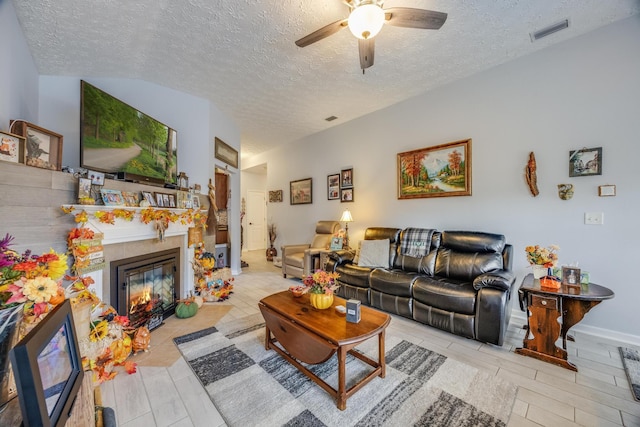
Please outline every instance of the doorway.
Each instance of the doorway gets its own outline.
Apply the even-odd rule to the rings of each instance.
[[[266,196],[264,191],[248,190],[247,193],[247,241],[247,250],[267,249],[266,238]]]

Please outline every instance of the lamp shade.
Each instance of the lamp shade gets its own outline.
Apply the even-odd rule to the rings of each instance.
[[[349,210],[347,208],[342,214],[340,221],[343,222],[352,222],[353,220],[352,216]]]
[[[348,25],[350,30],[354,36],[360,39],[366,39],[373,38],[381,30],[385,20],[385,14],[382,8],[376,4],[364,4],[352,10],[348,19]]]

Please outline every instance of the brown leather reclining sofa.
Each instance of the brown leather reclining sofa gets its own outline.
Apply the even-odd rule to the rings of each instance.
[[[443,231],[415,228],[404,229],[373,227],[365,231],[364,241],[388,239],[388,267],[383,259],[382,267],[374,265],[367,266],[355,258],[355,251],[339,251],[331,253],[325,270],[339,272],[338,282],[342,285],[336,294],[347,299],[358,299],[364,304],[392,313],[465,337],[492,344],[502,345],[510,317],[510,299],[515,279],[512,269],[512,246],[506,243],[504,235],[469,231]],[[370,242],[362,242],[363,248]]]

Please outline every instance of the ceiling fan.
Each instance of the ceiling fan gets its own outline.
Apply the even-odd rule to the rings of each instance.
[[[344,0],[345,4],[349,7],[350,13],[348,18],[336,21],[317,30],[295,42],[297,46],[304,47],[321,40],[348,26],[354,36],[358,38],[360,65],[364,73],[365,69],[372,66],[374,61],[374,38],[385,24],[402,27],[424,29],[439,29],[447,19],[446,13],[414,8],[398,8],[381,9],[385,0]]]

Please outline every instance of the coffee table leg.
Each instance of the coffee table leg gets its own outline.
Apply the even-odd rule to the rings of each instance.
[[[268,327],[266,325],[265,328],[265,349],[268,350],[270,349],[270,331]]]
[[[378,337],[379,339],[379,364],[381,368],[380,376],[381,378],[385,378],[386,373],[385,352],[385,330],[383,329],[380,333]]]
[[[345,368],[346,360],[346,356],[347,352],[346,347],[340,346],[338,349],[338,386],[337,405],[338,409],[342,410],[346,410],[346,399],[347,401],[345,386],[346,366]]]

